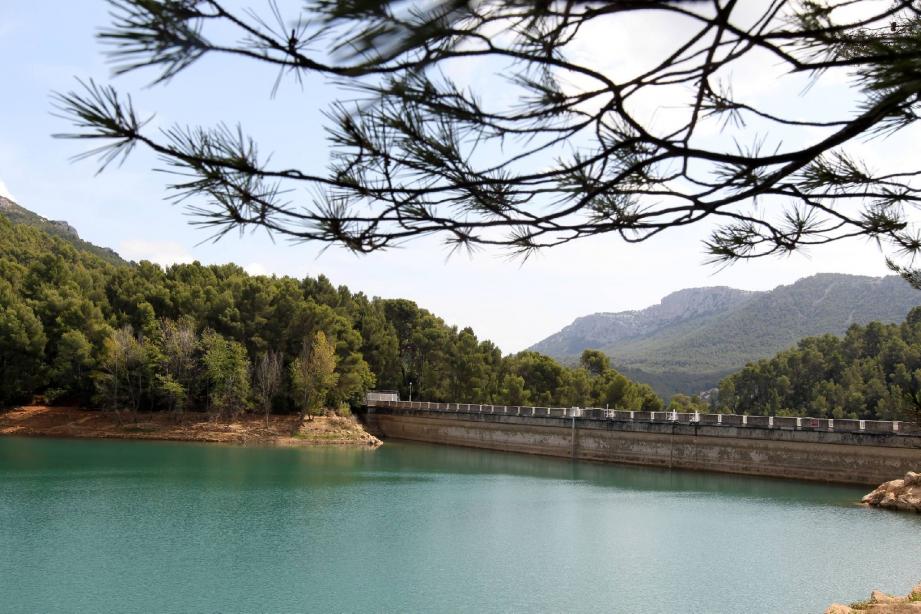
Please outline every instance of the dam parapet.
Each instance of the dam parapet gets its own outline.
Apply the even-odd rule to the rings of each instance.
[[[523,407],[516,406],[397,401],[369,401],[362,417],[371,431],[383,437],[587,460],[868,485],[877,485],[921,468],[921,429],[913,422],[850,420],[822,418],[628,411],[597,408]]]

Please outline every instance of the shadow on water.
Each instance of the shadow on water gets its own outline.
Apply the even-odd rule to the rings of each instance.
[[[866,489],[857,487],[649,467],[609,464],[410,442],[389,442],[377,449],[343,447],[279,448],[242,447],[180,442],[50,440],[7,438],[0,440],[0,480],[24,480],[40,473],[58,480],[109,479],[174,483],[200,481],[230,489],[341,487],[372,483],[380,485],[433,482],[449,475],[479,478],[507,476],[540,480],[571,481],[587,487],[628,491],[697,494],[816,504],[853,505]]]
[[[448,472],[473,475],[498,474],[539,479],[576,481],[590,486],[634,491],[709,494],[724,496],[806,502],[820,504],[852,505],[866,492],[866,488],[844,485],[674,469],[571,460],[566,459],[401,441],[397,443],[387,443],[380,452],[388,458],[381,464],[396,472],[417,471]]]

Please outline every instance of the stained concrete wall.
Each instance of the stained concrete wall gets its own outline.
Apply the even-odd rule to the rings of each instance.
[[[874,485],[903,476],[908,470],[921,471],[921,435],[911,434],[861,432],[800,431],[737,426],[556,417],[538,417],[483,413],[454,413],[431,410],[370,407],[362,417],[370,430],[382,437],[587,460],[867,485]]]

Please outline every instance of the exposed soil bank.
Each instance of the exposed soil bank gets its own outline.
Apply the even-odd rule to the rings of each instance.
[[[867,495],[863,497],[862,502],[870,506],[921,513],[921,473],[908,472],[904,478],[888,481]]]
[[[24,406],[0,414],[0,436],[21,436],[134,439],[212,442],[251,445],[305,446],[314,445],[350,445],[379,446],[381,441],[366,431],[358,421],[350,417],[328,416],[316,417],[303,423],[296,435],[292,436],[297,416],[270,416],[267,426],[264,416],[245,415],[229,422],[215,421],[205,414],[189,413],[178,416],[160,412],[132,414],[124,412],[118,417],[112,412],[41,406]]]
[[[857,614],[861,613],[888,614],[902,614],[921,613],[921,584],[917,584],[907,596],[891,596],[878,591],[873,591],[869,600],[853,603],[849,605],[833,604],[826,610],[824,614]]]

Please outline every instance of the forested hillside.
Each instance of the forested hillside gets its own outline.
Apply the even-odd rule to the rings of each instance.
[[[864,326],[853,325],[843,337],[827,335],[803,339],[792,349],[780,353],[774,357],[756,362],[722,381],[719,388],[719,404],[723,411],[761,415],[803,415],[838,418],[921,421],[921,307],[913,309],[902,324],[885,324],[874,322]]]
[[[406,399],[411,385],[416,400],[653,408],[662,404],[648,386],[635,384],[610,368],[603,356],[588,353],[582,365],[571,369],[532,351],[504,357],[494,343],[478,339],[471,329],[457,329],[410,301],[373,298],[331,284],[325,277],[302,279],[251,276],[238,266],[177,265],[164,269],[151,263],[119,264],[41,230],[0,218],[0,405],[22,403],[42,394],[49,402],[139,410],[208,410],[223,416],[245,411],[307,412],[358,403],[368,388],[398,389]]]
[[[14,223],[30,226],[36,228],[61,239],[82,251],[86,251],[95,255],[108,262],[115,264],[125,264],[124,260],[113,250],[95,245],[80,238],[78,232],[66,222],[49,220],[21,206],[7,198],[0,196],[0,216],[5,217]]]
[[[660,304],[640,311],[597,314],[578,319],[568,327],[532,347],[565,362],[574,360],[584,348],[598,349],[608,354],[614,364],[640,381],[652,384],[660,395],[668,397],[675,392],[696,393],[715,386],[728,373],[742,368],[746,363],[768,357],[793,346],[802,338],[826,333],[843,334],[851,324],[901,321],[911,309],[921,303],[921,294],[898,276],[879,278],[838,274],[819,274],[764,292],[747,292],[721,287],[681,290],[665,297]]]

